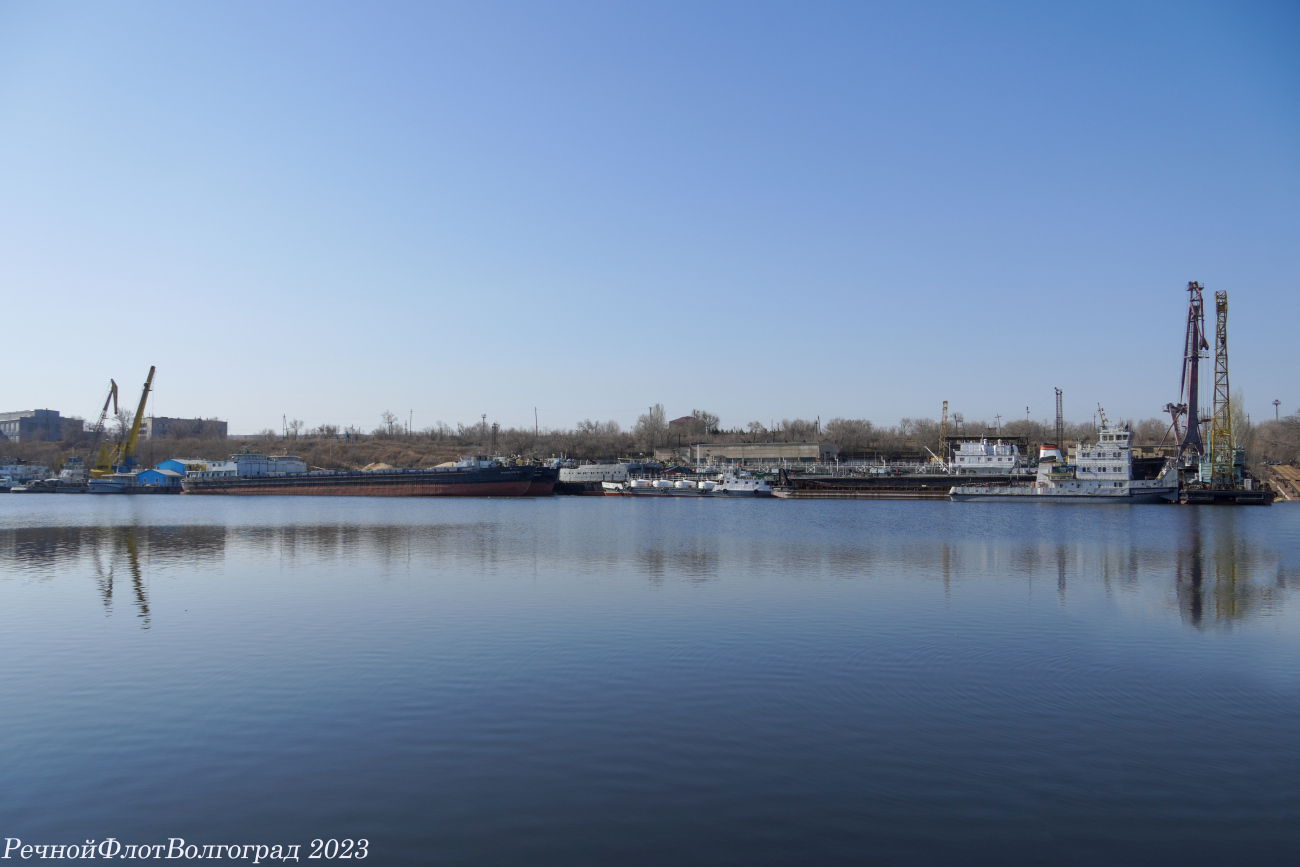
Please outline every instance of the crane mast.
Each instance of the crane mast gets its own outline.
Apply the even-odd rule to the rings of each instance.
[[[939,443],[943,458],[937,460],[940,464],[944,464],[948,458],[946,441],[947,437],[947,432],[948,412],[949,402],[945,400],[942,406],[942,410]]]
[[[105,426],[109,408],[110,402],[115,416],[118,411],[118,388],[114,380],[110,379],[110,387],[97,422],[93,430],[93,438],[90,451],[94,463],[90,470],[90,475],[95,478],[112,472],[112,466],[109,447],[104,441],[106,430]]]
[[[1055,404],[1056,408],[1055,425],[1056,446],[1060,450],[1063,461],[1066,454],[1064,438],[1063,403],[1063,391],[1059,388],[1055,388]]]
[[[1216,487],[1232,487],[1235,483],[1233,437],[1229,385],[1227,339],[1227,316],[1228,308],[1226,291],[1217,291],[1215,295],[1216,313],[1214,408],[1210,437],[1211,483]]]

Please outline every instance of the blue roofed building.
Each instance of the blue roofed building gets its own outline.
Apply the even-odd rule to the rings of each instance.
[[[179,487],[185,474],[169,469],[154,468],[141,471],[135,476],[135,484],[140,486],[163,487]]]

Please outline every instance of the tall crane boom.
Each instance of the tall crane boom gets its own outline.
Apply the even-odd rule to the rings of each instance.
[[[1217,487],[1232,487],[1235,483],[1233,438],[1228,371],[1227,331],[1227,316],[1228,308],[1226,291],[1217,291],[1215,296],[1216,306],[1215,372],[1214,389],[1214,413],[1211,427],[1210,446],[1212,484]]]
[[[144,384],[141,397],[130,429],[123,446],[120,465],[121,471],[128,471],[135,466],[135,449],[138,436],[156,368],[152,365]]]
[[[114,380],[110,379],[110,387],[104,404],[96,424],[92,430],[93,438],[90,450],[91,457],[94,462],[90,470],[91,477],[96,477],[107,474],[112,472],[110,452],[107,444],[104,440],[106,432],[105,426],[110,404],[115,416],[118,411],[118,388]]]
[[[1180,403],[1167,405],[1176,432],[1179,417],[1186,414],[1186,422],[1178,448],[1179,457],[1185,461],[1197,460],[1205,452],[1201,438],[1199,414],[1199,365],[1203,350],[1209,349],[1204,334],[1204,312],[1203,287],[1197,282],[1188,282],[1189,302],[1182,376],[1180,387]]]

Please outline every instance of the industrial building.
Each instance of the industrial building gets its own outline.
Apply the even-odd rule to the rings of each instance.
[[[754,465],[801,463],[812,464],[834,462],[838,455],[838,445],[828,440],[817,442],[716,443],[700,443],[671,448],[656,449],[654,455],[656,460],[674,462],[732,463]]]
[[[84,429],[84,419],[62,417],[58,411],[47,409],[34,409],[25,411],[0,413],[0,440],[15,442],[44,441],[51,442],[78,438]]]
[[[219,438],[227,438],[228,422],[212,419],[190,418],[175,418],[151,416],[143,419],[140,435],[146,439],[155,439],[169,437],[201,437],[206,439]]]

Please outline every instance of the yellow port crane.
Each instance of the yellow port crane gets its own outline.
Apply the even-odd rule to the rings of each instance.
[[[105,425],[110,404],[113,408],[114,416],[118,411],[118,388],[115,381],[111,379],[108,393],[97,423],[92,430],[94,437],[89,453],[95,462],[90,469],[90,476],[97,477],[110,474],[112,470],[109,448],[104,440],[106,431]]]
[[[939,439],[940,451],[944,458],[934,457],[934,462],[942,465],[947,456],[946,445],[949,401],[945,400],[942,406],[942,412]]]
[[[132,424],[123,440],[116,445],[109,456],[107,462],[114,472],[130,472],[136,464],[135,451],[138,436],[156,368],[151,365]]]

